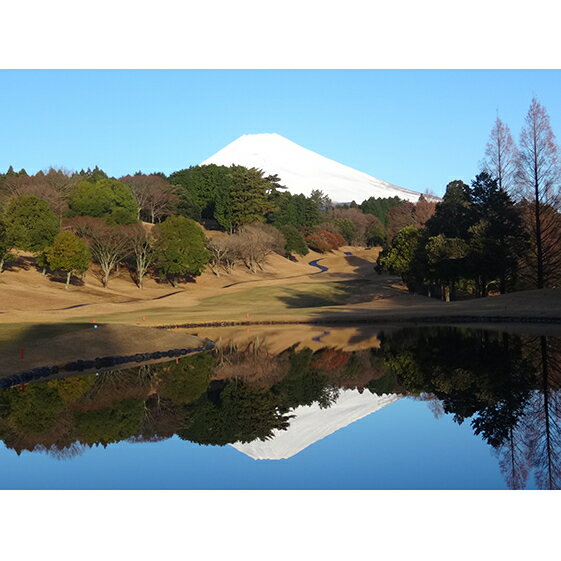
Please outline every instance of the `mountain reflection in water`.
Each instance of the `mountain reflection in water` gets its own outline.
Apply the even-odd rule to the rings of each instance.
[[[153,442],[176,436],[183,440],[210,446],[233,445],[237,450],[255,459],[291,458],[309,446],[348,425],[405,397],[425,402],[437,417],[447,414],[458,424],[469,423],[474,435],[483,439],[494,453],[508,488],[524,489],[532,479],[539,489],[559,489],[561,482],[561,339],[549,336],[521,335],[461,328],[424,327],[375,331],[357,328],[344,344],[330,337],[333,330],[303,342],[273,333],[236,330],[217,340],[216,350],[167,362],[99,373],[53,379],[0,390],[0,438],[10,450],[43,452],[61,459],[73,458],[93,446],[105,446],[122,441]]]

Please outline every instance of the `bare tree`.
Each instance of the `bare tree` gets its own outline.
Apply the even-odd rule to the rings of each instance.
[[[548,115],[544,107],[534,98],[525,120],[525,125],[520,136],[520,146],[517,161],[517,170],[516,179],[518,195],[530,203],[533,213],[533,227],[531,233],[535,245],[536,267],[536,288],[543,288],[550,285],[550,277],[555,273],[554,256],[544,251],[544,240],[551,236],[555,227],[554,216],[558,213],[560,204],[560,183],[561,175],[558,157],[558,149],[553,132],[551,128]],[[558,254],[561,250],[559,246],[554,248],[553,254]]]
[[[416,225],[423,227],[430,218],[434,215],[436,208],[437,202],[429,195],[421,195],[418,201],[415,206],[414,214],[415,220]]]
[[[216,276],[220,276],[220,269],[222,268],[229,272],[234,268],[236,262],[239,258],[239,254],[237,246],[237,240],[236,236],[225,234],[215,236],[211,239],[207,240],[206,247],[210,254],[210,258],[209,265],[212,271]]]
[[[129,239],[131,255],[133,259],[133,264],[135,272],[135,281],[139,289],[143,287],[143,279],[150,267],[153,263],[155,258],[155,254],[153,250],[153,241],[150,231],[142,224],[133,224],[128,227],[127,235]]]
[[[253,224],[242,227],[237,233],[231,236],[237,241],[237,247],[240,257],[244,263],[252,273],[256,273],[258,268],[262,270],[267,256],[276,251],[280,253],[284,252],[284,248],[286,241],[282,233],[272,226],[265,224]]]
[[[346,209],[340,208],[334,208],[330,214],[333,219],[346,219],[352,221],[356,228],[356,239],[352,240],[352,244],[358,244],[365,243],[366,239],[366,232],[373,223],[379,221],[376,217],[370,214],[362,212],[359,208],[350,208]],[[339,233],[337,229],[335,233]]]
[[[156,175],[151,175],[138,174],[131,176],[124,176],[119,179],[130,187],[137,204],[138,218],[145,217],[149,222],[154,223],[172,212],[177,201],[173,186],[160,176]]]
[[[486,146],[484,165],[485,170],[496,180],[500,188],[510,192],[513,190],[516,170],[517,150],[512,136],[509,127],[497,116],[494,126],[490,134],[489,140]]]
[[[87,217],[76,217],[69,222],[69,227],[88,242],[94,261],[98,263],[102,270],[102,284],[104,288],[107,288],[108,283],[111,272],[117,267],[119,263],[129,255],[131,250],[131,242],[128,233],[130,227],[121,225],[113,226],[107,225],[103,219]]]

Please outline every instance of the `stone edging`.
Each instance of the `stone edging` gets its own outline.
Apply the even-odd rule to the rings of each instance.
[[[39,367],[28,370],[0,379],[0,388],[6,388],[33,381],[61,373],[68,372],[80,372],[95,368],[106,368],[135,362],[138,363],[169,357],[170,358],[176,358],[199,352],[211,350],[215,347],[215,343],[207,338],[206,344],[193,348],[180,348],[148,353],[138,353],[133,355],[121,356],[110,356],[100,357],[90,360],[78,360],[67,363],[63,365],[55,365]]]

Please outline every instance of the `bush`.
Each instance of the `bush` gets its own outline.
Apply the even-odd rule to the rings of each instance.
[[[341,235],[324,230],[320,230],[309,235],[304,239],[310,248],[321,253],[337,249],[347,243]]]

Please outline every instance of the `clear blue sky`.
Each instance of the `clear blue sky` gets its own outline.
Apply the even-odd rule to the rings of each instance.
[[[171,172],[198,163],[244,133],[276,132],[311,150],[403,187],[441,194],[447,182],[456,178],[469,181],[477,171],[497,109],[517,139],[533,94],[545,105],[550,114],[553,128],[561,141],[561,71],[404,71],[349,70],[335,71],[230,70],[222,71],[163,70],[149,71],[41,71],[0,71],[0,98],[3,116],[0,126],[0,171],[12,165],[32,173],[50,166],[78,169],[98,165],[115,177],[138,170]]]

